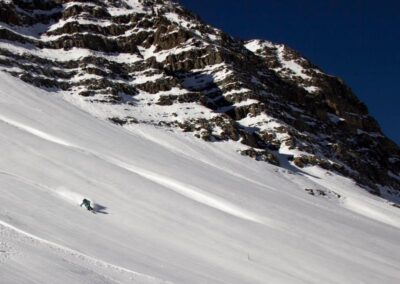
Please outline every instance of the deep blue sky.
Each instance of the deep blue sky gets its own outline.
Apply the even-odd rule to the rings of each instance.
[[[243,39],[259,38],[285,44],[297,50],[326,72],[341,77],[351,87],[356,94],[368,107],[372,115],[376,118],[387,135],[400,145],[400,0],[383,0],[379,1],[361,0],[179,0],[185,7],[199,15],[206,22],[221,29],[235,37]]]

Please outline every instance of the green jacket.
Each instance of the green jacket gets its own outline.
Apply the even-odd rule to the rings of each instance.
[[[93,210],[93,208],[91,206],[91,202],[89,200],[85,199],[84,199],[81,204],[80,206],[84,205],[88,210]]]

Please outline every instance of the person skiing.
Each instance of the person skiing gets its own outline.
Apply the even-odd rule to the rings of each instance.
[[[80,205],[82,207],[84,205],[88,211],[92,211],[94,210],[92,206],[91,207],[91,203],[90,200],[89,200],[85,198]]]

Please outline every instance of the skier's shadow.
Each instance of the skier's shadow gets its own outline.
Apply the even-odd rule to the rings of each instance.
[[[94,208],[93,209],[94,212],[97,213],[106,214],[110,214],[106,211],[107,209],[107,207],[99,204],[95,204]]]

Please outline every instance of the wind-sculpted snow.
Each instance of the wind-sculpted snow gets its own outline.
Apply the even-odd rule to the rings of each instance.
[[[30,86],[4,73],[0,73],[0,147],[3,153],[0,159],[0,278],[6,283],[244,283],[398,283],[400,264],[400,211],[388,202],[365,192],[351,180],[314,167],[299,170],[288,162],[281,168],[230,154],[237,144],[230,142],[211,144],[194,138],[189,134],[167,131],[153,126],[135,125],[123,128],[96,118],[65,101],[62,97]],[[96,202],[100,209],[95,215],[78,206],[83,198]],[[310,192],[321,192],[312,196]]]
[[[61,139],[60,139],[49,134],[47,134],[41,131],[31,127],[22,124],[6,118],[0,115],[0,122],[6,123],[17,128],[27,132],[33,135],[37,136],[41,138],[49,141],[55,143],[65,146],[71,147],[73,146]]]
[[[259,216],[257,216],[253,213],[247,211],[218,197],[212,195],[192,185],[176,180],[163,176],[157,174],[153,172],[141,169],[140,167],[136,167],[117,160],[111,159],[110,161],[115,164],[123,168],[133,172],[143,177],[170,189],[182,195],[195,201],[217,209],[237,217],[241,218],[245,220],[249,220],[254,222],[263,224],[262,218]],[[106,160],[110,160],[107,157]]]
[[[156,174],[125,163],[116,159],[108,157],[74,146],[67,142],[61,139],[45,133],[39,130],[5,118],[0,115],[0,122],[4,122],[17,128],[25,131],[31,134],[51,142],[65,146],[74,148],[79,151],[96,156],[129,171],[133,172],[150,180],[172,189],[172,190],[198,202],[202,203],[238,217],[256,222],[262,223],[261,218],[254,216],[254,214],[246,212],[245,210],[241,209],[234,205],[224,201],[219,198],[210,196],[210,195],[203,192],[202,190],[175,180],[167,178],[169,177],[160,176]],[[67,201],[73,204],[79,204],[86,197],[82,195],[62,188],[56,191],[59,195]]]
[[[176,192],[196,201],[241,218],[255,222],[262,223],[261,218],[221,199],[217,197],[213,197],[202,190],[188,184],[162,176],[156,174],[142,169],[136,166],[130,165],[124,162],[111,157],[104,156],[101,154],[93,152],[89,149],[83,149],[73,145],[59,138],[36,129],[6,118],[0,115],[0,122],[3,122],[43,139],[53,143],[68,147],[71,147],[78,151],[98,157],[117,166],[137,174],[154,182],[169,188]],[[67,201],[73,204],[79,204],[86,197],[82,195],[62,188],[56,191],[59,195]]]

